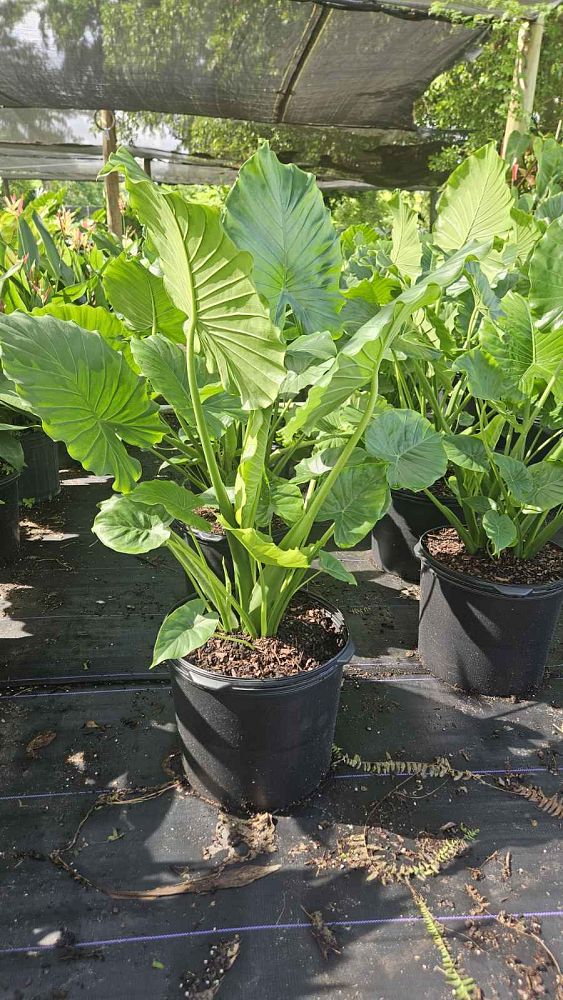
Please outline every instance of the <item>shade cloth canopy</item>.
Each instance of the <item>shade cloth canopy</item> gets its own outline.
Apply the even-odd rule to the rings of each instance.
[[[432,79],[459,59],[483,32],[401,9],[367,9],[351,4],[348,10],[300,0],[95,0],[0,0],[0,104],[6,107],[141,110],[203,115],[263,122],[354,127],[412,128],[412,104]]]

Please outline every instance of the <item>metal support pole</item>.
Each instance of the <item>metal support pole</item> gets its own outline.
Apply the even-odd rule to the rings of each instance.
[[[510,102],[501,153],[504,157],[510,135],[515,131],[523,133],[528,131],[532,116],[544,25],[543,15],[539,15],[535,21],[524,21],[519,30],[517,46],[517,53],[514,70]]]
[[[119,175],[113,172],[104,176],[108,227],[115,235],[121,236],[123,231],[122,219],[119,202]],[[102,143],[104,164],[108,159],[111,153],[116,151],[117,143],[114,112],[103,108],[100,113],[102,132]]]

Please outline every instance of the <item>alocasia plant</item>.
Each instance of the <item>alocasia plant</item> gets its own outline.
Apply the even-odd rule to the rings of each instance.
[[[325,547],[331,537],[344,548],[354,546],[387,510],[390,483],[410,483],[416,468],[418,485],[430,486],[443,471],[443,442],[421,425],[413,436],[411,422],[399,413],[396,427],[384,428],[385,454],[377,454],[381,419],[389,420],[379,393],[379,366],[417,313],[438,300],[443,289],[459,279],[488,248],[473,243],[448,256],[406,288],[349,337],[337,338],[322,331],[295,337],[288,345],[273,318],[280,304],[266,306],[255,285],[252,257],[233,243],[215,209],[187,202],[178,194],[157,188],[126,151],[120,150],[105,168],[124,173],[131,206],[144,228],[146,243],[162,278],[162,290],[183,319],[183,346],[153,319],[154,332],[131,343],[135,369],[98,333],[54,315],[0,317],[2,361],[19,394],[34,407],[49,434],[66,442],[71,454],[94,472],[113,476],[116,495],[102,504],[93,531],[109,547],[131,555],[166,546],[186,571],[196,595],[167,617],[157,637],[154,661],[187,654],[215,633],[237,640],[275,634],[295,594],[322,571],[353,583],[353,577]],[[210,489],[195,491],[183,476],[140,482],[141,467],[126,447],[131,444],[158,454],[163,441],[170,440],[170,430],[152,397],[156,388],[169,401],[180,426],[197,436]],[[212,432],[216,383],[237,404],[242,435],[232,484],[226,481]],[[190,530],[207,527],[198,510],[203,505],[214,507],[227,536],[233,560],[234,581],[226,571],[222,579],[209,568]],[[282,477],[284,450],[319,432],[334,440],[316,468],[309,448],[290,479]],[[303,216],[304,250],[315,240],[318,202],[306,182],[303,196],[315,209],[310,233]],[[291,310],[291,336],[308,306],[297,298],[283,306],[283,320]],[[269,521],[274,510],[288,526],[283,538],[273,541]],[[280,168],[275,164],[267,188],[275,191]],[[322,537],[311,542],[312,528],[320,521]],[[202,376],[203,366],[213,380],[211,393]],[[289,420],[279,419],[290,399]]]

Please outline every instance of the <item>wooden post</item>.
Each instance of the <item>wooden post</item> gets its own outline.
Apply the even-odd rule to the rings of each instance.
[[[152,166],[151,168],[152,161],[150,157],[143,158],[143,168],[146,174],[150,177],[152,177]]]
[[[2,193],[3,197],[8,198],[10,197],[10,189],[9,180],[3,176],[2,181]]]
[[[116,236],[121,236],[123,231],[122,218],[119,203],[119,175],[113,172],[104,176],[108,227]],[[102,143],[104,164],[108,159],[111,153],[116,151],[117,145],[115,122],[115,116],[111,110],[103,109],[100,113],[102,132]]]
[[[543,15],[539,15],[535,21],[524,20],[519,30],[510,104],[507,119],[501,153],[504,157],[509,138],[513,131],[525,132],[529,129],[533,109],[537,77],[544,26],[544,20]]]

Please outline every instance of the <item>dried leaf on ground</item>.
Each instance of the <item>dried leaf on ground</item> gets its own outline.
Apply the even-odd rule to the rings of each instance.
[[[38,751],[48,746],[55,740],[57,733],[51,730],[46,730],[39,733],[30,740],[26,747],[26,751],[29,756],[35,759],[39,756]]]
[[[187,893],[205,893],[220,889],[236,888],[244,886],[273,873],[281,869],[281,865],[258,865],[250,864],[243,867],[233,866],[222,868],[217,872],[186,879],[179,883],[171,885],[161,886],[146,890],[115,890],[103,887],[102,891],[113,898],[130,899],[151,899],[172,896]]]
[[[242,819],[224,812],[220,811],[212,842],[203,852],[203,857],[207,859],[212,857],[219,853],[227,852],[227,862],[233,861],[252,860],[262,854],[270,854],[276,852],[277,848],[275,840],[275,824],[270,813],[259,813],[248,819]]]
[[[225,976],[233,965],[238,957],[240,946],[240,940],[238,935],[231,939],[220,942],[211,946],[209,950],[209,958],[204,960],[202,972],[196,973],[189,971],[185,973],[180,982],[180,995],[189,1000],[211,1000],[217,993]]]
[[[73,754],[69,755],[65,760],[65,762],[74,766],[80,771],[84,771],[86,766],[85,761],[85,756],[83,751],[78,751]]]
[[[328,959],[330,953],[341,954],[341,950],[338,946],[338,942],[336,936],[326,924],[323,918],[321,911],[314,911],[310,913],[303,908],[309,920],[311,926],[311,930],[324,960]]]

